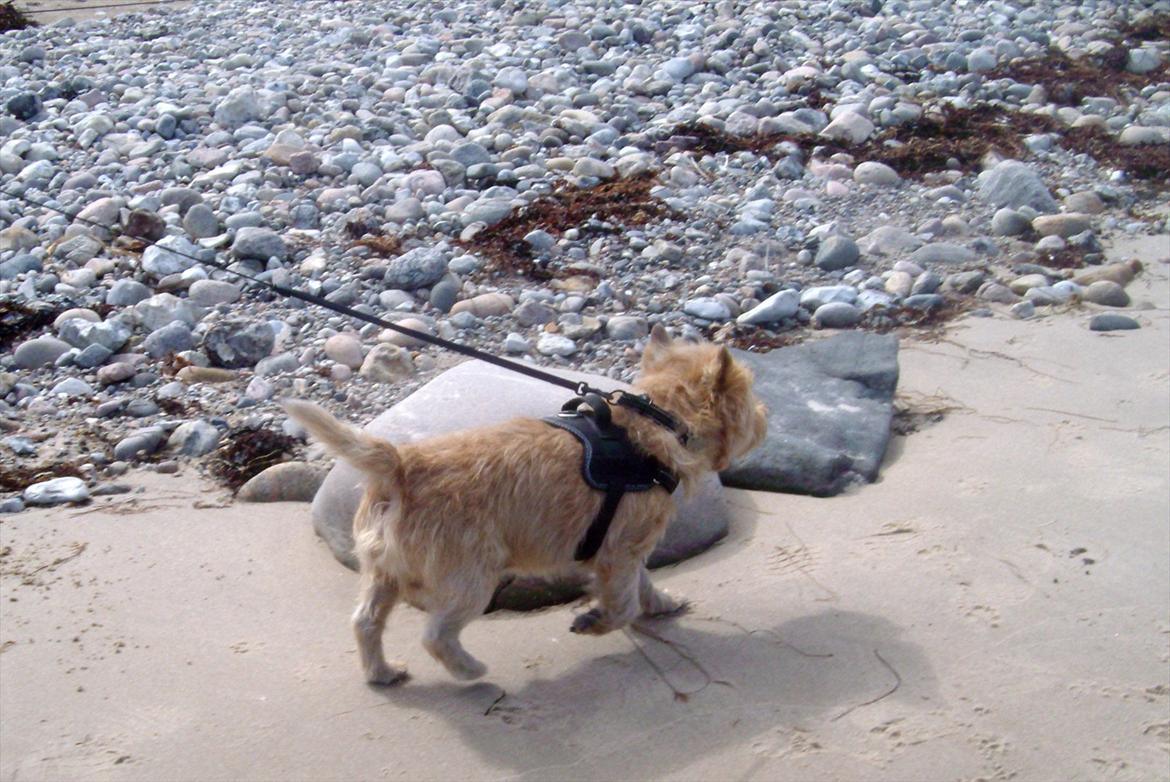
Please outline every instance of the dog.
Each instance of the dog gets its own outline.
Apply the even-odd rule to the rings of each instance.
[[[535,419],[521,419],[396,446],[340,421],[313,403],[286,399],[284,409],[330,452],[365,473],[365,492],[354,518],[355,550],[361,570],[360,601],[352,619],[362,667],[369,683],[388,685],[406,679],[406,668],[386,662],[382,647],[383,628],[390,611],[401,600],[429,614],[423,647],[458,680],[482,677],[487,667],[464,649],[458,637],[463,627],[484,612],[504,574],[553,575],[575,572],[592,577],[594,608],[576,617],[570,629],[576,633],[601,635],[624,627],[639,615],[671,615],[686,606],[653,586],[644,564],[676,510],[672,495],[660,487],[624,495],[598,552],[586,562],[574,562],[574,551],[602,505],[603,493],[588,486],[582,476],[582,446],[572,434]],[[689,436],[685,444],[660,423],[615,404],[612,421],[625,428],[631,443],[676,474],[685,492],[707,471],[723,469],[764,440],[767,410],[753,392],[753,374],[723,347],[673,340],[659,324],[652,330],[644,351],[636,390],[686,424]]]

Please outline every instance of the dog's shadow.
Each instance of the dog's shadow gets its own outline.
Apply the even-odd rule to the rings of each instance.
[[[623,639],[630,651],[595,657],[556,677],[534,678],[517,691],[506,691],[488,680],[475,684],[410,682],[383,692],[388,701],[401,707],[429,712],[451,724],[487,764],[521,776],[548,777],[640,778],[663,775],[728,744],[754,744],[754,751],[783,753],[794,734],[840,718],[879,720],[864,711],[880,701],[930,700],[936,697],[933,670],[919,648],[901,638],[901,629],[883,618],[854,612],[826,611],[766,628],[746,627],[722,620],[690,616],[674,622],[646,622]]]

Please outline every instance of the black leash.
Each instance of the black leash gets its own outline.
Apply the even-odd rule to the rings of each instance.
[[[207,260],[170,248],[160,248],[165,251],[217,269],[267,288],[277,294],[311,303],[343,315],[394,331],[424,342],[536,379],[571,390],[579,396],[598,394],[609,403],[620,405],[652,420],[675,434],[685,446],[688,439],[686,427],[670,413],[653,404],[648,396],[633,394],[622,390],[604,391],[593,387],[582,381],[576,382],[528,365],[506,359],[471,347],[403,326],[328,300],[324,297],[310,292],[273,283],[234,269],[215,259]],[[107,231],[107,227],[47,203],[37,201],[21,194],[0,190],[3,195],[21,200],[30,205],[56,212],[74,221],[86,223]],[[132,236],[150,246],[157,245],[157,241],[148,240],[142,237]]]

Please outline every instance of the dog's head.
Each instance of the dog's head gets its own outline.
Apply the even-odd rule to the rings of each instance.
[[[726,347],[711,344],[673,340],[661,325],[655,325],[642,357],[642,373],[638,386],[649,392],[655,403],[682,416],[690,430],[689,451],[698,456],[707,469],[722,470],[760,444],[766,435],[767,409],[752,392],[754,379],[750,369],[734,359]]]

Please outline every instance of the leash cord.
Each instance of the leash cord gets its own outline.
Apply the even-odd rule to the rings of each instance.
[[[599,394],[609,402],[619,404],[647,417],[675,433],[685,445],[687,435],[673,415],[653,404],[648,397],[619,390],[607,392],[590,386],[584,381],[576,382],[528,365],[506,359],[481,350],[400,325],[329,300],[325,297],[303,290],[277,284],[229,267],[226,263],[213,259],[206,260],[170,247],[159,247],[165,251],[236,276],[268,289],[279,295],[311,303],[345,316],[391,330],[421,341],[539,380],[571,390],[581,397],[590,392]],[[109,232],[108,227],[48,203],[35,200],[21,193],[0,189],[0,194],[17,199],[36,207],[59,213],[74,222],[83,222]],[[157,241],[138,236],[130,236],[152,246],[158,246]]]

